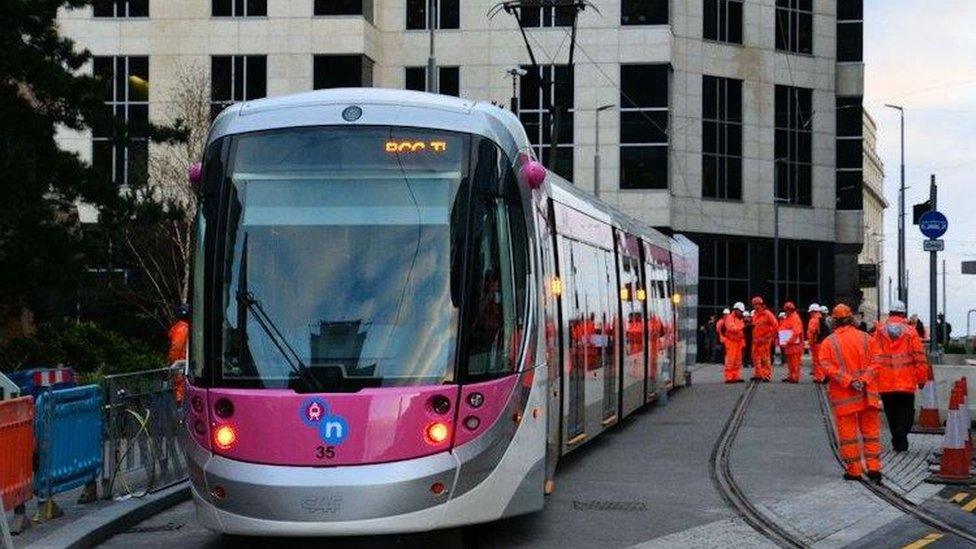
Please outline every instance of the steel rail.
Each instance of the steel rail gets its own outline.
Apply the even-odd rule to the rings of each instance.
[[[710,475],[717,490],[728,505],[732,508],[754,529],[781,547],[790,548],[802,548],[809,547],[809,543],[797,535],[788,531],[758,509],[750,502],[736,482],[731,472],[730,463],[731,450],[739,430],[744,422],[749,405],[756,391],[757,381],[751,381],[741,395],[727,421],[713,449],[710,459]]]
[[[861,480],[862,484],[875,495],[893,507],[929,526],[976,544],[976,535],[953,523],[921,508],[886,486],[865,480]],[[836,431],[833,416],[827,400],[825,386],[816,387],[820,409],[832,451],[838,463],[842,464],[842,460],[837,442]]]

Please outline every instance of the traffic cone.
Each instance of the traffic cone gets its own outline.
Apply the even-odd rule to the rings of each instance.
[[[921,391],[921,407],[916,424],[912,428],[911,432],[916,433],[944,434],[945,430],[940,417],[938,408],[935,383],[933,374],[933,370],[930,366],[928,369],[928,378]]]
[[[966,447],[968,429],[963,422],[963,414],[960,408],[963,398],[962,391],[957,385],[951,394],[941,457],[938,472],[926,478],[926,482],[942,484],[976,484],[976,479],[970,474],[969,457]]]

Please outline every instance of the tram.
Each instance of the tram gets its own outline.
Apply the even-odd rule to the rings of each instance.
[[[246,535],[352,535],[421,531],[489,521],[542,509],[558,460],[682,382],[687,364],[694,361],[697,248],[683,236],[668,237],[603,203],[541,167],[516,116],[496,105],[409,91],[356,88],[318,91],[233,105],[217,117],[211,130],[197,183],[201,198],[193,263],[192,322],[183,440],[197,513],[203,525],[219,532]]]

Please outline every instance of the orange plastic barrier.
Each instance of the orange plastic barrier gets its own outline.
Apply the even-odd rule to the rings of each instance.
[[[0,459],[0,492],[3,498],[4,510],[14,510],[32,497],[33,461],[35,446],[34,424],[35,412],[33,397],[29,396],[0,402],[0,447],[3,453],[3,459]]]

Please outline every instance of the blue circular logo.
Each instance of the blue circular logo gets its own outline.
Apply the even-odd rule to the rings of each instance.
[[[348,122],[352,122],[357,120],[362,117],[363,112],[362,108],[357,106],[351,106],[346,108],[342,112],[342,116],[344,120]]]
[[[919,227],[924,236],[930,239],[938,239],[946,233],[948,226],[948,221],[944,214],[934,209],[923,214],[919,219]]]
[[[311,398],[305,400],[302,404],[299,410],[300,417],[305,424],[311,427],[318,427],[321,423],[323,418],[329,415],[330,411],[326,402],[319,398]]]
[[[326,444],[335,446],[340,444],[348,435],[349,430],[347,421],[343,417],[330,415],[324,417],[322,421],[318,426],[320,435],[322,439]]]

